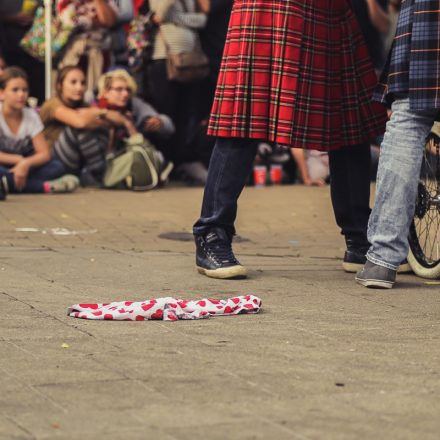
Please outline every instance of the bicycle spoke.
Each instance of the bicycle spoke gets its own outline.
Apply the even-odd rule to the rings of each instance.
[[[434,266],[440,262],[440,209],[437,205],[437,200],[440,199],[440,146],[434,143],[432,139],[424,152],[420,178],[416,205],[417,209],[413,221],[413,227],[410,237],[410,246],[417,261],[424,267],[430,267]]]

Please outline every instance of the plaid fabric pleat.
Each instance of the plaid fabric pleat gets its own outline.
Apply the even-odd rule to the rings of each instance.
[[[386,119],[384,107],[370,100],[377,80],[355,18],[347,0],[236,0],[231,17],[225,49],[209,126],[209,134],[222,137],[237,137],[261,139],[289,146],[328,151],[366,141],[383,132]]]
[[[403,0],[401,6],[396,33],[388,61],[381,76],[380,82],[374,94],[374,99],[384,103],[391,104],[396,94],[404,94],[409,96],[410,109],[417,110],[440,108],[440,14],[440,0]]]

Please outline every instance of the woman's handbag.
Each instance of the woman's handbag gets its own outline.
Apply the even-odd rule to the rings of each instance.
[[[196,36],[197,40],[196,45],[192,51],[176,54],[172,54],[163,32],[160,27],[160,32],[166,48],[167,54],[166,66],[167,68],[167,76],[169,80],[180,82],[190,82],[200,80],[206,78],[210,72],[210,65],[209,60],[203,51],[198,36]],[[179,0],[185,11],[186,11],[185,3],[181,0]]]
[[[33,23],[31,27],[25,34],[20,43],[21,48],[33,57],[43,62],[45,58],[45,26],[44,7],[40,6],[36,10]],[[69,24],[62,20],[60,15],[54,15],[51,24],[52,44],[52,56],[55,57],[62,50],[69,40],[73,31],[73,25]],[[70,13],[70,11],[65,12]]]
[[[194,49],[193,51],[176,54],[172,54],[168,53],[166,63],[168,79],[173,81],[182,82],[190,82],[200,80],[206,78],[210,73],[209,61],[207,57],[201,49]]]

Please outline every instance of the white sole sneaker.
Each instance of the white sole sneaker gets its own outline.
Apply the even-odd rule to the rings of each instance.
[[[80,182],[78,177],[70,174],[66,174],[56,179],[52,180],[48,182],[51,189],[51,193],[69,193],[75,191],[79,186]]]
[[[395,283],[390,281],[381,280],[373,279],[361,279],[357,277],[355,279],[357,283],[358,283],[366,287],[376,288],[387,289],[391,289]]]
[[[235,265],[237,266],[233,266],[215,269],[207,269],[197,266],[198,272],[207,276],[211,278],[222,279],[235,279],[246,278],[247,274],[247,271],[245,267],[240,265]]]
[[[348,273],[356,273],[363,268],[364,264],[353,263],[343,262],[342,265],[343,270]],[[401,274],[412,273],[413,271],[409,263],[404,263],[399,266],[399,267],[397,271],[398,274]]]

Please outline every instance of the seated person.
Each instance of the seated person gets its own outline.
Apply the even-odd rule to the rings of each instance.
[[[7,67],[0,76],[0,175],[2,183],[0,198],[4,198],[7,192],[15,193],[19,192],[32,193],[70,192],[78,187],[78,179],[74,176],[63,176],[66,171],[61,162],[51,159],[49,148],[43,133],[43,125],[37,113],[32,109],[26,107],[29,86],[27,74],[21,69],[17,67]]]
[[[107,112],[117,111],[123,118],[129,122],[110,131],[109,151],[116,151],[124,147],[126,138],[136,133],[140,133],[151,143],[153,147],[157,147],[157,151],[160,164],[160,179],[162,183],[167,181],[170,174],[173,168],[173,163],[165,160],[162,152],[162,148],[167,138],[171,137],[174,132],[174,125],[170,118],[166,115],[160,114],[149,104],[137,97],[133,96],[137,89],[134,79],[124,69],[118,69],[106,73],[100,79],[98,83],[99,102],[98,103],[99,108]]]
[[[40,114],[45,127],[44,132],[52,149],[53,157],[61,161],[69,172],[80,176],[82,185],[100,185],[105,169],[105,157],[109,141],[108,131],[111,126],[132,126],[131,122],[117,111],[110,111],[88,106],[84,101],[84,95],[86,91],[85,75],[81,69],[75,66],[65,66],[58,74],[56,84],[56,96],[50,99],[42,106]]]
[[[164,114],[159,114],[152,106],[135,95],[137,88],[135,81],[124,69],[116,69],[103,75],[98,82],[99,98],[98,106],[102,109],[115,110],[119,112],[130,120],[134,126],[129,129],[126,125],[124,132],[118,133],[119,137],[123,137],[134,132],[140,132],[156,146],[160,151],[164,141],[172,136],[175,130],[174,125],[170,117]]]

